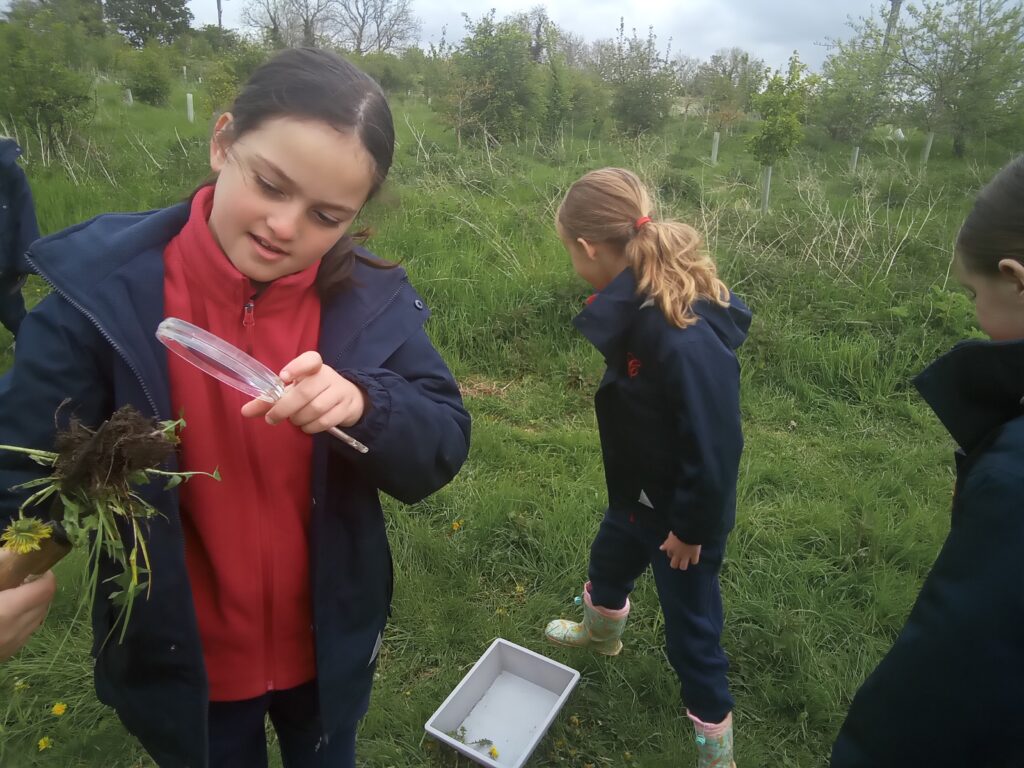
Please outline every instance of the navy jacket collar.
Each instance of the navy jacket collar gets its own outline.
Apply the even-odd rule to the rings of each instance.
[[[969,341],[962,343],[935,361],[914,379],[915,386],[963,451],[968,454],[981,445],[987,436],[1007,422],[1024,414],[1024,341],[999,342],[983,341]]]
[[[631,325],[637,311],[643,303],[643,298],[637,295],[636,280],[632,268],[626,268],[602,290],[593,296],[585,309],[576,316],[573,321],[577,329],[609,360],[615,357],[627,331]]]
[[[646,297],[637,294],[637,282],[632,268],[627,268],[599,293],[594,295],[586,308],[575,317],[573,322],[580,332],[609,360],[619,357],[624,351],[628,332],[639,310],[645,305]],[[742,345],[747,336],[751,321],[751,311],[737,295],[731,294],[728,305],[724,306],[702,299],[693,304],[692,310],[729,349],[736,350]]]

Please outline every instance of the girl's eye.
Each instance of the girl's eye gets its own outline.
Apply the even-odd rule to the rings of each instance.
[[[319,211],[315,211],[314,216],[318,222],[327,226],[336,226],[341,223],[339,220],[324,213]]]
[[[257,175],[255,177],[258,185],[263,191],[273,196],[280,196],[282,192],[261,176]]]

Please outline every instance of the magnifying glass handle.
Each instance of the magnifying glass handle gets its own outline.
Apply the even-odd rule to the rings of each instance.
[[[332,435],[339,439],[346,444],[360,453],[364,454],[368,453],[368,447],[343,431],[336,427],[332,427],[327,431]]]

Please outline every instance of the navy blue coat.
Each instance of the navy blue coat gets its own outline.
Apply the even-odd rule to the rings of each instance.
[[[932,364],[914,382],[959,446],[950,532],[893,647],[857,693],[833,748],[831,768],[903,768],[911,765],[932,768],[1019,768],[1024,765],[1024,407],[1024,342],[973,341],[961,345]]]
[[[739,366],[735,351],[745,339],[751,318],[750,310],[734,294],[728,307],[701,300],[692,308],[699,321],[683,330],[670,324],[659,309],[637,294],[633,270],[625,269],[573,320],[576,326],[604,356],[607,368],[595,398],[610,508],[638,515],[693,545],[724,537],[734,526],[738,468],[743,442],[740,419]]]
[[[25,314],[25,307],[21,291],[28,269],[23,257],[32,242],[38,239],[39,235],[32,195],[24,172],[16,162],[21,153],[20,147],[11,139],[0,139],[0,322],[14,335]]]
[[[310,547],[318,680],[325,733],[355,722],[366,712],[379,643],[391,605],[392,567],[378,489],[406,502],[416,502],[449,483],[466,459],[471,425],[454,380],[422,328],[429,313],[401,269],[379,270],[361,265],[355,271],[356,285],[322,307],[320,351],[325,361],[366,388],[371,406],[362,422],[346,430],[370,448],[363,456],[326,434],[315,437]],[[55,289],[23,321],[13,369],[0,380],[0,443],[51,449],[54,439],[54,415],[62,401],[86,423],[98,423],[125,403],[163,419],[171,418],[167,354],[153,335],[163,316],[163,249],[188,219],[187,204],[143,214],[102,216],[35,243],[27,260]],[[207,766],[207,683],[184,556],[177,490],[151,483],[142,494],[162,512],[149,526],[152,597],[136,600],[123,644],[107,639],[115,617],[105,593],[97,596],[93,611],[95,682],[99,699],[113,708],[161,766]],[[0,490],[40,475],[41,467],[0,451]],[[0,520],[15,515],[22,495],[0,491]]]

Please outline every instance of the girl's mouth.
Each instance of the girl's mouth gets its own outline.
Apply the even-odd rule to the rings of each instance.
[[[279,258],[287,255],[287,252],[275,246],[265,239],[250,233],[250,237],[253,242],[262,256],[271,260],[275,260]]]

